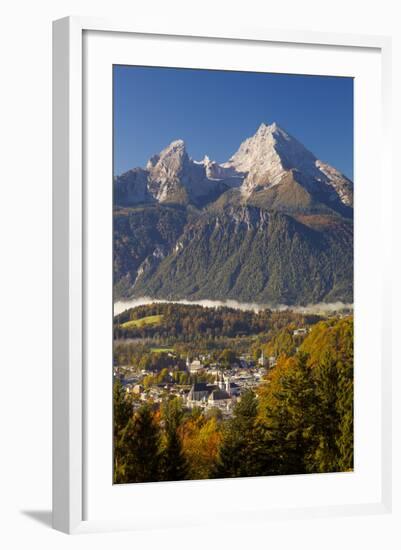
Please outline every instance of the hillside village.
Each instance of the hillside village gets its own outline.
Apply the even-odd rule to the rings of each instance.
[[[260,356],[256,359],[250,354],[242,354],[232,358],[228,361],[214,360],[211,353],[194,355],[187,354],[185,360],[172,350],[167,351],[162,349],[159,354],[169,359],[169,368],[151,370],[147,369],[139,369],[132,365],[114,365],[114,377],[120,381],[126,392],[130,397],[135,411],[145,402],[150,403],[157,409],[165,399],[176,397],[180,398],[184,406],[189,409],[199,408],[205,413],[216,408],[221,416],[228,417],[232,416],[235,405],[241,400],[241,395],[248,390],[254,390],[261,384],[266,383],[265,377],[269,370],[273,368],[277,361],[277,356],[272,354],[267,357],[262,348]],[[300,341],[309,333],[309,327],[297,327],[292,329],[292,336]],[[131,326],[137,326],[138,322],[130,321]]]
[[[275,366],[279,357],[283,353],[290,355],[297,352],[314,325],[323,318],[340,319],[349,314],[349,308],[317,315],[304,312],[262,310],[257,312],[243,311],[225,307],[204,307],[197,305],[162,303],[154,303],[135,307],[117,315],[114,321],[115,353],[114,378],[120,382],[135,412],[145,403],[151,405],[154,410],[159,410],[164,402],[177,397],[188,412],[197,409],[207,416],[212,411],[222,418],[231,418],[236,405],[248,390],[256,391],[262,385],[268,383],[268,374]]]
[[[206,411],[217,407],[225,416],[230,416],[236,403],[240,398],[242,393],[248,389],[253,389],[261,383],[269,368],[274,366],[276,360],[274,356],[265,359],[263,354],[257,363],[248,356],[241,356],[239,363],[234,363],[228,368],[217,363],[206,366],[203,361],[210,358],[203,356],[190,360],[188,356],[186,363],[186,369],[192,383],[186,384],[180,384],[174,376],[179,370],[178,366],[172,368],[168,373],[167,379],[161,382],[156,382],[145,388],[143,382],[150,372],[143,370],[139,373],[132,373],[128,367],[114,367],[114,374],[122,383],[127,393],[134,397],[134,408],[139,407],[143,401],[150,401],[158,405],[167,397],[180,397],[185,405],[189,408],[200,407]],[[170,356],[175,357],[170,351]]]

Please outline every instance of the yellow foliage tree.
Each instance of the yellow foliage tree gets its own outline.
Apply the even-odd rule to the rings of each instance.
[[[217,421],[215,417],[207,419],[202,415],[195,418],[192,417],[181,425],[179,431],[181,439],[183,450],[190,466],[190,479],[206,479],[211,477],[211,473],[216,461],[221,435]]]

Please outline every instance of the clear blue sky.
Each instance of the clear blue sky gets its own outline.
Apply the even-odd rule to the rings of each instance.
[[[242,141],[253,134],[262,122],[269,123],[275,122],[299,140],[320,159],[334,166],[352,179],[353,175],[353,80],[348,78],[289,75],[258,73],[124,66],[114,66],[114,174],[120,174],[136,166],[144,167],[148,159],[176,139],[184,139],[189,155],[196,160],[202,159],[205,154],[218,162],[224,162],[236,151]]]

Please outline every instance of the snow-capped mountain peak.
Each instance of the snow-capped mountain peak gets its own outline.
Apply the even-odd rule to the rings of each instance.
[[[288,186],[288,181],[294,181],[294,185],[302,188],[308,193],[328,204],[332,204],[339,201],[348,207],[353,205],[353,183],[333,167],[319,160],[299,141],[274,122],[270,124],[261,123],[254,135],[244,140],[236,152],[227,162],[220,164],[212,160],[206,154],[201,161],[194,161],[189,157],[183,139],[178,139],[173,141],[159,153],[151,157],[146,166],[146,170],[138,169],[131,171],[117,179],[124,187],[125,196],[133,197],[137,194],[141,200],[154,200],[161,202],[193,200],[197,203],[203,203],[206,197],[212,198],[233,187],[240,187],[243,200],[248,201],[257,192],[270,189],[284,183]],[[293,192],[287,189],[286,194]]]
[[[212,198],[226,189],[225,183],[220,183],[224,176],[214,177],[217,165],[206,154],[202,161],[195,161],[189,157],[183,140],[175,140],[159,153],[150,159],[147,164],[147,169],[149,173],[148,182],[148,187],[151,194],[158,202],[182,202],[191,201],[197,204],[202,203],[206,197]]]
[[[271,134],[279,130],[282,131],[279,127],[276,122],[272,122],[271,124],[267,124],[263,122],[262,122],[259,127],[256,133],[256,134],[260,135],[264,135]]]
[[[279,182],[287,168],[280,153],[283,150],[287,147],[290,140],[289,136],[274,123],[270,125],[262,123],[254,135],[245,140],[240,146],[236,153],[223,166],[227,168],[232,168],[239,172],[243,172],[247,173],[243,186],[243,191],[250,193],[253,188],[262,184],[267,184],[274,185]]]
[[[223,166],[246,174],[241,189],[245,196],[250,196],[255,190],[268,189],[288,180],[289,173],[309,192],[330,192],[338,195],[339,200],[347,205],[352,205],[352,182],[335,169],[320,161],[300,142],[280,127],[277,122],[270,124],[261,124],[254,135],[245,140],[234,155]]]
[[[151,170],[157,167],[164,167],[169,168],[174,170],[179,168],[184,160],[187,158],[187,154],[184,141],[182,139],[173,141],[164,149],[158,154],[152,157],[148,162],[147,168]]]

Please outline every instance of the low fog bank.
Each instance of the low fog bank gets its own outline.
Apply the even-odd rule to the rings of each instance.
[[[125,301],[116,301],[114,304],[114,316],[126,310],[134,307],[156,303],[171,303],[189,305],[199,305],[205,307],[226,307],[248,311],[253,311],[257,312],[265,309],[278,310],[291,310],[296,312],[305,313],[325,314],[333,312],[340,312],[346,309],[353,309],[353,304],[341,303],[343,302],[309,304],[305,306],[274,305],[268,304],[244,303],[233,300],[218,301],[214,300],[199,300],[195,301],[185,300],[173,300],[153,299],[149,297],[142,297]]]

